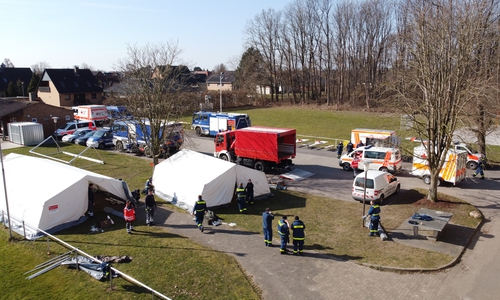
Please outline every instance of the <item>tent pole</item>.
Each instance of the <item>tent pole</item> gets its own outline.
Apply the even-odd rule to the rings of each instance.
[[[2,172],[3,181],[5,197],[6,206],[8,223],[9,231],[9,240],[12,240],[12,234],[10,214],[9,209],[7,191],[6,182],[4,166],[3,160],[3,156],[1,146],[1,141],[0,143],[0,157]]]

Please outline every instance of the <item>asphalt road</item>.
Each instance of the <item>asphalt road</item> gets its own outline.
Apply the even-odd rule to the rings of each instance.
[[[397,294],[416,299],[496,299],[500,293],[500,285],[496,284],[497,277],[500,269],[500,261],[495,257],[500,251],[500,240],[495,236],[500,235],[500,169],[485,170],[486,180],[473,178],[471,169],[467,171],[467,178],[457,186],[447,185],[439,187],[439,192],[455,196],[465,200],[476,206],[484,215],[485,221],[473,238],[459,263],[446,271],[434,274],[423,274],[408,276],[401,275],[397,276],[381,272],[377,275],[377,289],[388,291],[393,290]],[[301,169],[314,173],[315,175],[299,182],[290,183],[288,188],[306,193],[315,194],[346,201],[355,201],[351,198],[352,172],[343,171],[338,165],[338,161],[334,152],[321,150],[298,148],[294,168]],[[198,137],[187,134],[185,148],[213,155],[213,139],[209,137]],[[412,188],[424,188],[428,187],[421,180],[404,172],[397,175],[401,179],[402,192]],[[332,288],[339,292],[345,292],[346,286],[333,286]],[[339,274],[340,278],[331,278],[330,282],[345,283],[340,277],[346,276]],[[412,168],[409,163],[403,163],[406,169]],[[370,270],[367,274],[374,276]]]

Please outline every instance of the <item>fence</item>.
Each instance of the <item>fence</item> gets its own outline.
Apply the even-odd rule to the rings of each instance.
[[[336,147],[341,141],[345,147],[349,141],[344,139],[337,138],[333,138],[317,136],[299,135],[298,133],[296,144],[297,142],[297,147],[301,147],[327,150],[336,151]]]

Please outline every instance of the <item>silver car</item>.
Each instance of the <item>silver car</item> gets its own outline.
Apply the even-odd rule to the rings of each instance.
[[[65,142],[73,143],[75,139],[80,137],[83,136],[89,132],[94,131],[91,129],[79,129],[77,130],[71,134],[66,135],[62,137],[62,141]]]

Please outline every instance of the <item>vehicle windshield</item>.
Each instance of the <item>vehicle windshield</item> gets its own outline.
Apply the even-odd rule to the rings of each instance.
[[[103,136],[106,132],[107,131],[96,131],[94,135],[93,136],[93,137],[97,137],[98,138]]]
[[[363,177],[357,177],[355,182],[355,186],[358,187],[364,188],[364,184],[365,178]],[[374,187],[374,183],[373,179],[367,179],[366,182],[366,188],[369,189],[371,188],[372,190]]]
[[[87,137],[87,138],[94,135],[95,132],[91,131],[87,133],[82,137]]]

